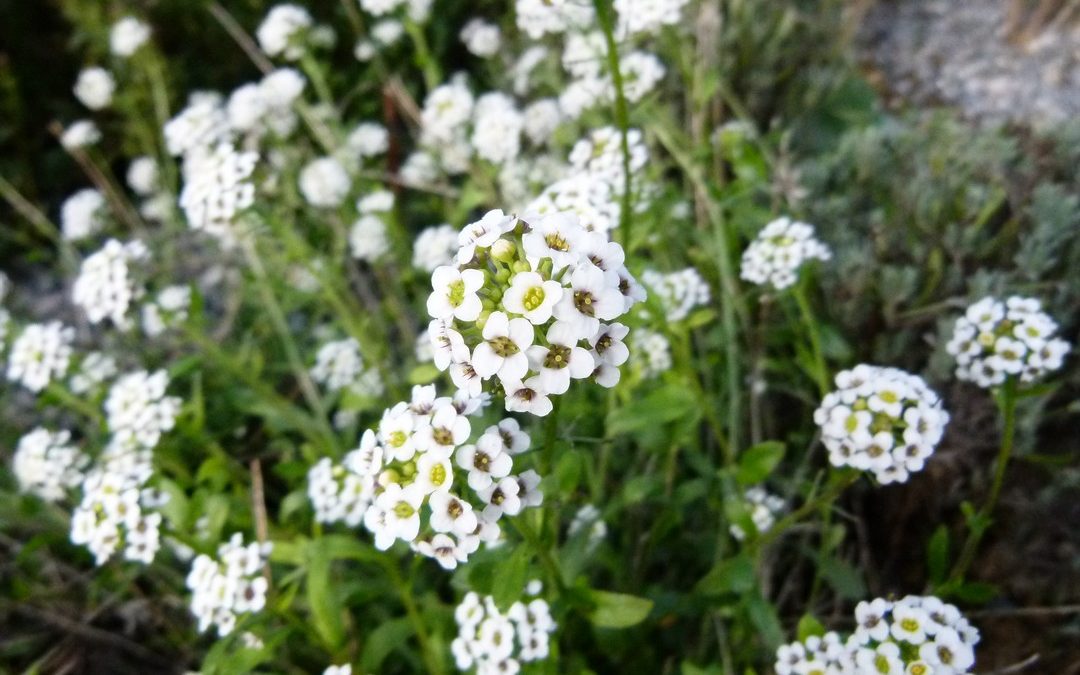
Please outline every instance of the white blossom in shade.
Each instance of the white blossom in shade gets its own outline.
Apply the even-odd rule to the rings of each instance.
[[[84,260],[72,289],[72,301],[85,312],[88,320],[95,325],[109,319],[118,328],[125,329],[131,326],[127,314],[132,303],[141,297],[144,291],[132,269],[133,264],[149,261],[149,250],[138,240],[126,243],[110,238],[101,249]]]
[[[139,207],[139,212],[142,217],[149,222],[161,223],[169,219],[174,210],[174,200],[170,194],[162,192],[149,197],[142,202]]]
[[[779,291],[796,283],[799,268],[806,262],[815,259],[825,261],[831,259],[831,250],[816,238],[813,226],[782,217],[767,224],[743,253],[741,265],[741,278],[759,285],[770,285]]]
[[[1042,308],[1039,299],[1012,296],[1003,301],[989,296],[968,307],[964,315],[958,318],[946,350],[957,361],[956,376],[961,380],[970,381],[985,389],[1001,385],[1010,377],[1016,377],[1024,384],[1032,383],[1061,368],[1071,345],[1057,336],[1058,325]]]
[[[361,261],[373,262],[383,256],[389,251],[390,245],[386,230],[386,225],[381,217],[369,214],[360,217],[351,227],[349,233],[349,245],[353,257]]]
[[[269,57],[280,57],[292,61],[298,60],[304,52],[303,34],[313,27],[313,20],[305,8],[292,4],[280,4],[272,8],[256,31],[256,37],[260,47]]]
[[[161,290],[153,300],[143,305],[141,312],[142,326],[143,332],[150,337],[157,337],[173,327],[181,324],[188,318],[188,311],[191,301],[191,287],[184,285],[172,285]]]
[[[207,151],[228,139],[230,132],[229,120],[220,95],[213,92],[196,92],[190,96],[187,106],[165,124],[164,131],[167,150],[172,156],[180,156],[188,154],[195,150]]]
[[[750,518],[753,523],[755,531],[759,534],[766,532],[772,527],[776,520],[777,515],[781,513],[785,507],[785,503],[783,499],[768,492],[760,486],[755,486],[745,491],[744,498]],[[746,538],[747,534],[739,524],[734,523],[728,528],[733,537],[740,541]]]
[[[614,0],[614,8],[618,16],[616,33],[623,38],[641,33],[653,34],[659,31],[662,27],[679,25],[683,21],[682,12],[689,0]]]
[[[338,160],[330,157],[325,157],[314,160],[306,165],[300,172],[299,183],[300,189],[305,199],[313,206],[321,208],[336,208],[343,203],[351,188],[351,180],[347,172]]]
[[[548,48],[542,45],[532,45],[525,49],[516,60],[510,70],[509,74],[512,80],[513,92],[519,96],[527,93],[531,87],[532,73],[538,65],[546,59],[549,53]]]
[[[406,0],[408,17],[413,21],[419,24],[425,23],[429,20],[432,6],[434,0]]]
[[[157,162],[151,157],[145,155],[134,158],[129,165],[126,176],[127,184],[137,195],[146,196],[153,194],[159,187],[159,173]]]
[[[265,644],[263,640],[248,630],[240,635],[241,642],[245,648],[253,650],[261,650],[265,648]]]
[[[662,62],[653,54],[641,51],[634,51],[620,57],[620,68],[623,80],[624,94],[629,102],[637,102],[656,88],[657,84],[663,79],[666,70]]]
[[[439,170],[436,160],[429,152],[421,150],[409,155],[401,167],[399,175],[402,182],[407,185],[420,187],[432,185],[438,180]]]
[[[272,549],[272,542],[254,542],[244,545],[242,534],[234,533],[229,541],[219,546],[216,559],[204,554],[194,559],[185,584],[192,594],[190,607],[198,622],[198,630],[203,633],[213,626],[220,637],[232,632],[241,616],[259,612],[265,607],[268,582],[263,570]]]
[[[74,122],[66,127],[60,138],[60,142],[62,147],[69,151],[98,143],[102,137],[101,132],[93,121],[85,119]]]
[[[95,564],[101,566],[122,549],[124,560],[151,564],[160,546],[161,513],[154,511],[164,503],[158,491],[146,489],[138,478],[129,474],[111,471],[106,468],[92,470],[83,482],[83,498],[72,514],[70,538],[73,543],[86,546],[95,557]]]
[[[82,483],[89,460],[78,448],[70,443],[70,433],[66,431],[51,432],[42,428],[37,428],[20,438],[15,449],[12,470],[21,490],[35,495],[47,501],[54,502],[62,500],[68,491]]]
[[[547,186],[539,196],[525,207],[524,213],[543,215],[558,212],[567,212],[575,215],[584,229],[591,232],[607,233],[618,225],[621,209],[617,195],[610,182],[586,172],[582,172],[555,182]]]
[[[364,370],[364,363],[360,350],[359,343],[353,338],[347,338],[342,340],[327,342],[317,352],[315,365],[311,370],[311,376],[317,383],[321,384],[331,391],[338,391],[351,386],[358,381]]]
[[[376,485],[374,476],[361,475],[347,469],[342,465],[334,465],[329,458],[322,458],[308,473],[308,495],[315,511],[316,521],[322,523],[342,522],[351,527],[358,527],[363,521],[364,515],[374,496]],[[346,466],[349,460],[347,456]]]
[[[527,106],[523,112],[523,130],[526,136],[534,145],[541,146],[546,145],[562,121],[562,114],[557,100],[548,98],[535,101]]]
[[[356,126],[346,139],[346,147],[349,154],[361,159],[375,157],[385,153],[389,147],[389,133],[383,125],[372,122],[363,122]]]
[[[81,71],[74,87],[74,94],[81,103],[91,110],[100,110],[110,105],[117,84],[111,73],[100,67],[90,67]]]
[[[598,508],[591,504],[586,504],[577,510],[570,523],[567,530],[568,537],[573,537],[585,535],[588,547],[592,551],[607,537],[608,529]]]
[[[79,395],[90,393],[119,373],[115,358],[101,352],[89,352],[82,359],[76,372],[70,377],[68,386],[72,393]]]
[[[413,249],[413,266],[432,273],[437,267],[451,264],[458,249],[458,231],[449,224],[442,224],[424,229],[416,238]]]
[[[9,381],[18,383],[35,393],[42,391],[52,380],[61,378],[66,374],[72,354],[71,344],[74,338],[74,329],[55,321],[47,324],[29,324],[21,331],[12,344],[9,354],[6,374]]]
[[[491,57],[497,53],[501,44],[501,34],[498,26],[479,19],[471,19],[463,28],[460,33],[460,38],[468,51],[476,56],[483,58]]]
[[[980,638],[979,631],[964,618],[956,607],[933,596],[909,596],[893,601],[880,598],[861,602],[855,608],[855,632],[846,641],[834,632],[781,646],[777,651],[775,667],[776,675],[801,675],[814,672],[843,675],[883,674],[911,675],[932,674],[959,675],[970,672],[974,665],[974,649]]]
[[[571,150],[569,160],[574,168],[588,172],[616,187],[621,191],[624,173],[624,159],[622,151],[622,132],[614,127],[605,127],[592,131],[589,136],[578,141]],[[630,154],[630,169],[632,174],[641,170],[648,161],[648,152],[641,131],[637,129],[628,129],[627,137]]]
[[[515,11],[517,26],[533,40],[539,39],[547,33],[562,33],[572,29],[580,29],[592,25],[595,20],[595,14],[592,5],[571,0],[516,0]]]
[[[362,9],[373,16],[382,16],[390,13],[394,11],[398,8],[406,4],[406,0],[360,0],[359,4]]]
[[[258,155],[252,152],[239,152],[230,144],[224,143],[213,149],[198,149],[185,156],[183,167],[184,185],[180,195],[179,203],[191,228],[212,235],[227,244],[232,244],[237,237],[233,225],[239,213],[253,205],[255,196],[255,188],[251,179],[258,161]]]
[[[376,45],[373,41],[365,39],[359,39],[354,46],[353,54],[356,59],[362,63],[365,63],[373,59],[378,52]]]
[[[822,429],[822,441],[828,450],[830,462],[835,466],[849,466],[860,470],[873,472],[878,481],[884,484],[906,481],[910,473],[921,471],[942,437],[949,418],[938,397],[921,378],[897,369],[863,364],[837,374],[835,381],[838,390],[827,394],[814,414],[815,423]]]
[[[340,665],[333,665],[329,666],[323,671],[322,675],[352,675],[352,666],[349,664],[344,664]]]
[[[63,238],[70,241],[85,239],[101,231],[105,223],[105,198],[98,190],[91,188],[85,188],[68,197],[61,206],[61,228]]]
[[[130,57],[144,44],[149,40],[151,32],[149,26],[135,17],[127,16],[116,22],[110,30],[110,50],[113,55],[123,58]]]
[[[361,214],[387,213],[393,210],[395,198],[393,193],[387,190],[377,190],[359,199],[356,204],[357,211]]]
[[[686,318],[693,309],[707,304],[710,300],[710,288],[695,268],[686,268],[680,271],[665,274],[647,269],[642,275],[642,280],[646,286],[658,296],[668,321],[675,322]]]
[[[524,122],[523,117],[512,98],[500,92],[492,92],[483,95],[476,102],[474,110],[474,121],[471,143],[479,157],[496,164],[501,164],[514,158],[520,153],[520,137]]]
[[[137,371],[126,374],[117,379],[110,389],[104,405],[107,425],[114,438],[129,439],[139,446],[150,449],[157,445],[163,433],[172,429],[181,410],[181,398],[166,395],[169,379],[166,371],[159,370],[152,373],[145,371]]]
[[[389,46],[394,44],[401,38],[404,33],[404,27],[399,21],[391,19],[387,19],[376,22],[371,29],[371,37],[378,43],[384,46]]]
[[[637,329],[634,334],[631,357],[640,369],[643,378],[650,379],[670,370],[673,364],[668,339],[661,333],[646,329]]]
[[[536,662],[547,658],[550,652],[550,637],[558,628],[544,599],[521,600],[514,602],[505,614],[500,611],[491,596],[482,597],[470,591],[455,610],[455,620],[458,626],[458,635],[450,644],[457,668],[461,671],[475,671],[478,675],[519,673],[522,663]]]
[[[2,304],[6,298],[12,286],[10,279],[3,271],[0,271],[0,304]],[[0,336],[0,340],[2,340],[2,336]]]
[[[426,96],[421,114],[422,144],[430,146],[438,146],[451,143],[463,130],[472,117],[474,106],[474,98],[462,79],[452,79],[451,81],[435,88]]]

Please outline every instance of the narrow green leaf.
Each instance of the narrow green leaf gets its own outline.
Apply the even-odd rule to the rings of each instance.
[[[781,461],[785,452],[785,444],[777,441],[765,441],[749,448],[740,456],[736,479],[740,485],[745,486],[758,484],[768,477]]]
[[[927,562],[930,581],[936,585],[944,581],[948,571],[950,549],[949,534],[946,525],[942,524],[935,531],[928,543],[927,552]]]
[[[755,585],[755,577],[753,564],[749,556],[741,554],[735,557],[722,560],[713,567],[695,586],[695,590],[702,594],[717,595],[728,593],[742,594],[752,589]]]
[[[411,622],[405,617],[385,621],[369,633],[366,639],[361,657],[362,672],[380,672],[382,664],[392,652],[405,646],[408,640],[414,633]]]
[[[315,629],[328,651],[335,652],[344,640],[344,633],[338,597],[331,580],[332,562],[329,549],[323,540],[315,540],[308,548],[307,600],[310,608],[312,621]]]
[[[627,594],[593,590],[590,594],[594,607],[589,616],[590,620],[598,627],[620,629],[634,626],[643,621],[650,613],[654,603],[649,599]]]
[[[815,617],[811,614],[805,614],[800,619],[797,626],[797,636],[799,641],[803,642],[808,638],[812,636],[823,636],[826,632],[825,626]]]
[[[514,552],[508,560],[496,566],[493,580],[492,595],[497,605],[505,610],[514,602],[522,597],[528,571],[528,566],[532,556],[528,548],[520,545]]]

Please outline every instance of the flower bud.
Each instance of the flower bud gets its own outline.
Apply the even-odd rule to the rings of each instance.
[[[517,252],[517,248],[514,242],[504,238],[500,238],[493,243],[490,249],[490,254],[495,259],[508,264],[514,261]]]

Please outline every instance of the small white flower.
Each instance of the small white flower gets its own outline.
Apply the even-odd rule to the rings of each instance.
[[[475,321],[479,316],[482,309],[482,303],[477,293],[484,285],[484,274],[481,270],[469,269],[461,270],[448,266],[436,268],[432,275],[432,283],[433,291],[426,302],[429,315],[436,319],[449,320],[453,318],[466,322]]]
[[[116,86],[113,76],[103,68],[97,67],[92,67],[82,70],[74,87],[74,94],[81,103],[91,110],[100,110],[110,105]]]
[[[552,411],[553,404],[545,391],[544,392],[537,377],[532,377],[523,382],[517,381],[501,381],[505,391],[505,405],[507,410],[515,412],[527,412],[542,418]]]
[[[502,300],[503,306],[510,314],[521,315],[535,325],[546,324],[550,319],[556,305],[563,297],[565,291],[559,282],[552,280],[546,280],[537,272],[528,271],[515,274],[511,279],[511,286],[505,293]]]
[[[535,345],[527,349],[530,368],[537,372],[540,385],[545,392],[551,394],[562,394],[568,390],[571,378],[580,379],[590,376],[594,372],[595,364],[592,356],[588,351],[577,345],[579,333],[572,324],[557,320],[550,327],[547,334],[547,346]]]
[[[122,58],[130,57],[144,44],[150,39],[150,27],[134,17],[128,16],[116,22],[110,30],[110,49],[113,54]]]
[[[306,165],[300,172],[299,183],[300,189],[305,199],[313,206],[320,208],[337,208],[343,203],[351,188],[351,180],[345,169],[338,160],[331,157],[325,157],[314,160]]]
[[[501,379],[520,380],[528,373],[529,362],[526,352],[531,347],[534,337],[534,327],[527,319],[521,318],[509,319],[505,313],[496,310],[488,317],[482,332],[483,339],[474,350],[472,357],[473,367],[482,378],[488,378],[497,374]]]

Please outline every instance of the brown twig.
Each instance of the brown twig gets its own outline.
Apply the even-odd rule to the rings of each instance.
[[[1007,675],[1013,673],[1018,673],[1039,662],[1040,656],[1037,652],[1022,661],[987,673],[984,675]]]
[[[264,483],[260,459],[254,458],[248,463],[251,474],[252,489],[251,494],[253,511],[255,518],[256,536],[259,543],[264,544],[268,539],[268,519],[265,502]],[[272,580],[269,564],[265,563],[262,571],[269,585]]]
[[[262,52],[255,42],[225,8],[216,1],[208,3],[208,10],[262,73],[267,74],[274,70],[274,65]]]

